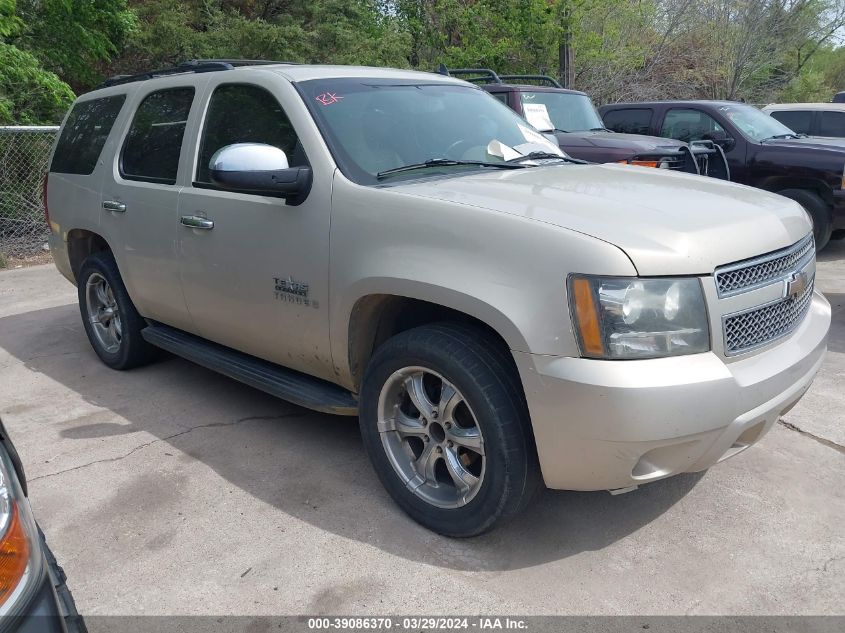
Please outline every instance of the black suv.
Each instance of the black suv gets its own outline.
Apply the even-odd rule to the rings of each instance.
[[[823,249],[831,237],[845,237],[845,142],[841,139],[813,138],[795,132],[755,107],[742,103],[723,101],[668,101],[662,102],[621,103],[602,106],[599,110],[607,127],[618,132],[637,134],[653,134],[686,142],[708,140],[716,143],[724,149],[730,169],[732,180],[786,196],[800,203],[812,217],[817,250]]]
[[[519,114],[541,132],[554,135],[561,149],[574,158],[600,163],[619,162],[641,166],[676,170],[730,180],[730,176],[723,152],[719,147],[706,141],[691,144],[653,136],[617,134],[605,127],[590,97],[586,93],[564,88],[554,79],[545,75],[499,75],[491,69],[450,69],[441,64],[437,73],[459,77],[478,85]]]

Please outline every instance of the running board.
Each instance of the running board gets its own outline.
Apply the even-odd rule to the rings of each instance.
[[[303,407],[321,412],[340,415],[358,415],[358,402],[351,392],[331,383],[269,362],[215,343],[171,327],[155,323],[143,329],[141,333],[145,340],[155,346],[277,397]]]

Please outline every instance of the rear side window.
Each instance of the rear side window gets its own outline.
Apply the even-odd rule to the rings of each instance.
[[[845,112],[825,111],[821,113],[819,129],[819,136],[841,137],[845,137]]]
[[[806,111],[775,111],[768,113],[774,118],[795,132],[806,134],[811,134],[811,128],[813,112],[804,110]]]
[[[165,184],[175,184],[183,136],[194,95],[194,87],[185,87],[157,91],[150,94],[142,101],[136,112],[122,150],[120,173],[123,178]]]
[[[249,142],[271,145],[281,149],[286,153],[290,167],[307,165],[307,161],[296,134],[281,105],[273,95],[258,86],[243,84],[227,84],[218,87],[212,95],[202,135],[196,181],[203,184],[210,184],[209,163],[211,158],[218,150],[231,144]]]
[[[60,136],[50,168],[50,172],[85,175],[90,175],[94,170],[104,145],[125,100],[125,95],[116,95],[76,103],[70,113]]]
[[[641,134],[648,135],[650,122],[652,117],[652,109],[648,108],[633,108],[631,109],[622,109],[610,110],[603,115],[604,124],[607,128],[619,133]]]
[[[495,93],[490,93],[491,95],[506,105],[508,105],[508,93],[504,92],[497,92]]]

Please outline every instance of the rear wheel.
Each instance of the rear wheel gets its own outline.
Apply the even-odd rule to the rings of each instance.
[[[821,251],[827,244],[831,238],[832,230],[832,224],[830,207],[818,194],[812,191],[800,189],[788,189],[777,192],[781,195],[791,199],[799,203],[807,211],[811,218],[813,223],[813,231],[817,251]]]
[[[114,369],[127,369],[146,364],[155,356],[156,349],[144,340],[140,332],[147,324],[137,311],[126,290],[112,254],[106,250],[92,254],[83,262],[77,280],[79,304],[84,327],[92,347],[103,362]]]
[[[376,351],[364,377],[360,422],[364,444],[381,482],[401,508],[419,523],[441,534],[462,537],[480,534],[523,509],[539,486],[540,476],[527,409],[515,369],[506,350],[479,330],[451,324],[438,324],[408,330],[389,340]]]

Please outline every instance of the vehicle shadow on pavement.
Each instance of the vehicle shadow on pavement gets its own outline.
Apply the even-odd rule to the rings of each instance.
[[[398,557],[463,571],[498,571],[531,567],[606,547],[644,527],[683,498],[701,478],[702,474],[683,475],[654,483],[628,494],[614,497],[605,492],[590,493],[543,491],[525,513],[493,532],[473,539],[458,540],[441,537],[420,527],[404,515],[383,490],[364,453],[355,418],[324,415],[296,407],[180,359],[167,357],[149,367],[118,373],[102,365],[87,342],[76,305],[68,305],[0,318],[0,346],[31,370],[58,382],[98,409],[81,416],[69,412],[65,418],[44,421],[43,440],[62,442],[62,454],[85,466],[99,457],[115,436],[141,432],[125,459],[150,460],[199,460],[231,484],[287,514],[323,530],[376,547]],[[97,511],[101,521],[118,523],[143,510],[117,491],[107,507]],[[169,489],[167,468],[150,468],[144,474],[146,485]],[[39,465],[42,473],[65,468],[61,464]],[[2,406],[27,407],[26,401]],[[160,439],[151,442],[146,432]]]

